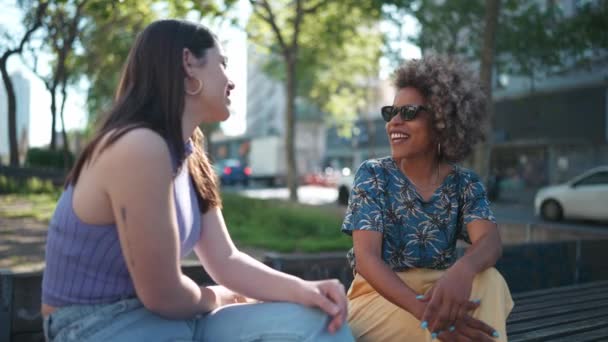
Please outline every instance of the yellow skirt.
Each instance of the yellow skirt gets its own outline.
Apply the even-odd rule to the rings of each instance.
[[[420,321],[411,314],[387,300],[374,290],[371,286],[361,275],[357,274],[347,294],[349,301],[349,314],[348,321],[357,341],[361,342],[422,341],[432,341],[430,333],[420,328]],[[472,288],[471,299],[481,299],[481,305],[473,312],[473,316],[483,321],[498,331],[500,336],[496,341],[507,341],[506,328],[506,320],[514,305],[507,284],[499,272],[494,268],[490,268],[475,277]],[[417,293],[426,293],[445,272],[440,270],[422,269],[413,269],[397,273],[401,280]]]

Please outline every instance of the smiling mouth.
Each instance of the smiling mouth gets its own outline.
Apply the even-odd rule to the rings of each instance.
[[[395,132],[390,134],[390,140],[392,144],[397,144],[405,142],[410,137],[408,134]]]

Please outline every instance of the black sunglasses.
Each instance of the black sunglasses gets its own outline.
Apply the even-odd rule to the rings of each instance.
[[[381,114],[384,121],[389,122],[393,119],[392,118],[399,114],[403,121],[410,121],[415,119],[419,112],[424,111],[428,111],[427,108],[421,105],[406,105],[401,107],[391,106],[385,106],[381,108]]]

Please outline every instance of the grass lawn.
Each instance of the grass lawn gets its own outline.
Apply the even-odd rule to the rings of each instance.
[[[32,218],[38,221],[48,223],[50,220],[57,201],[59,197],[60,193],[31,194],[6,194],[0,195],[0,217],[7,218]]]
[[[339,231],[343,217],[343,211],[333,205],[325,207],[310,206],[274,200],[264,200],[247,198],[233,194],[223,194],[223,213],[232,238],[240,247],[252,247],[280,252],[306,252],[345,251],[352,246],[352,239]],[[9,218],[30,218],[47,223],[50,219],[59,194],[13,194],[9,195],[0,195],[0,217]]]
[[[344,212],[331,205],[326,207],[310,206],[275,200],[268,200],[252,199],[232,194],[223,194],[223,212],[229,230],[234,240],[241,245],[262,248],[282,252],[311,252],[334,251],[345,251],[352,246],[351,238],[340,232]]]

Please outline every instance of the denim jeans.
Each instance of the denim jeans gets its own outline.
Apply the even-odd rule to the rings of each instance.
[[[138,299],[126,299],[111,304],[89,305],[78,305],[60,308],[44,320],[44,330],[47,341],[187,341],[210,341],[217,342],[244,341],[317,341],[321,342],[355,341],[346,323],[340,331],[332,335],[327,332],[328,316],[319,310],[291,303],[234,304],[220,308],[210,313],[188,320],[169,320],[157,315],[146,309]]]

